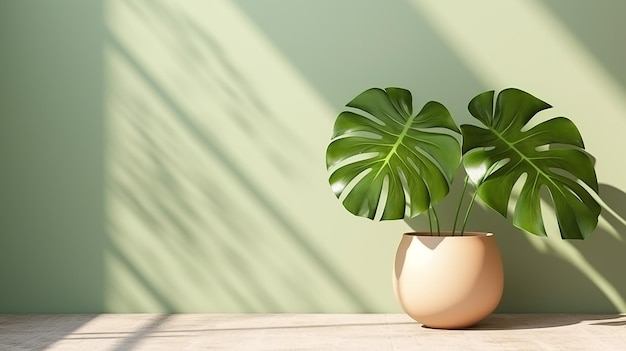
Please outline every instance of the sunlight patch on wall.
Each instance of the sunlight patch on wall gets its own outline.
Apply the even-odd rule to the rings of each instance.
[[[106,52],[107,82],[107,203],[110,243],[107,254],[107,308],[112,311],[230,312],[365,311],[388,310],[393,301],[389,290],[387,301],[381,298],[390,287],[390,266],[374,267],[369,252],[387,250],[382,256],[393,257],[396,242],[376,232],[383,230],[400,234],[409,228],[402,222],[373,226],[369,221],[351,217],[334,198],[326,179],[324,156],[335,113],[292,66],[230,1],[183,1],[168,0],[141,2],[110,0],[107,6],[108,38]],[[385,282],[371,289],[372,277],[381,277]],[[358,239],[360,247],[355,250],[354,242]]]

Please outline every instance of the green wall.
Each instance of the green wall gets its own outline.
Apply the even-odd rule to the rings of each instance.
[[[104,29],[100,4],[78,0],[54,2],[28,1],[1,1],[0,6],[0,291],[0,312],[81,312],[100,311],[104,309],[104,275],[103,256],[106,240],[103,186],[104,182],[103,143],[103,67],[102,46]]]
[[[519,86],[556,106],[544,118],[564,114],[579,124],[588,150],[595,156],[604,209],[598,229],[588,241],[559,241],[554,222],[549,224],[552,238],[536,238],[513,229],[507,221],[478,206],[468,225],[475,230],[495,231],[505,261],[506,284],[500,312],[626,312],[626,283],[622,269],[626,261],[626,185],[616,151],[626,148],[621,131],[626,125],[626,52],[621,35],[626,29],[618,15],[626,10],[622,1],[604,2],[601,8],[579,1],[478,1],[468,5],[461,1],[282,1],[278,0],[196,1],[2,1],[0,7],[0,312],[399,312],[391,292],[391,263],[402,231],[427,228],[423,218],[389,223],[374,223],[348,215],[327,187],[324,154],[335,116],[349,99],[368,87],[403,86],[413,91],[416,105],[433,99],[445,103],[459,122],[468,121],[465,104],[480,91]],[[453,206],[453,197],[439,211],[444,218]]]

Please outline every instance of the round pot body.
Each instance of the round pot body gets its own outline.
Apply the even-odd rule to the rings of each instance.
[[[489,233],[465,232],[463,236],[453,236],[448,232],[440,236],[417,232],[404,234],[398,248],[395,260],[393,276],[394,293],[403,310],[412,318],[428,327],[451,329],[470,327],[489,315],[497,306],[503,293],[503,269],[501,257],[493,234]]]

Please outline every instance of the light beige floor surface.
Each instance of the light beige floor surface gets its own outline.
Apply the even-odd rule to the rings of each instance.
[[[23,350],[154,350],[413,350],[463,350],[626,350],[626,315],[552,315],[506,314],[493,315],[474,328],[463,330],[438,330],[426,328],[402,314],[174,314],[170,315],[150,314],[102,314],[96,315],[72,314],[12,315],[0,315],[0,351]]]

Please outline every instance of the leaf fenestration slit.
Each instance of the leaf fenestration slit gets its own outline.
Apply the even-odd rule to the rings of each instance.
[[[348,195],[349,195],[357,184],[371,172],[372,172],[372,168],[368,168],[360,173],[351,180],[345,186],[339,197],[339,201],[343,203]]]

